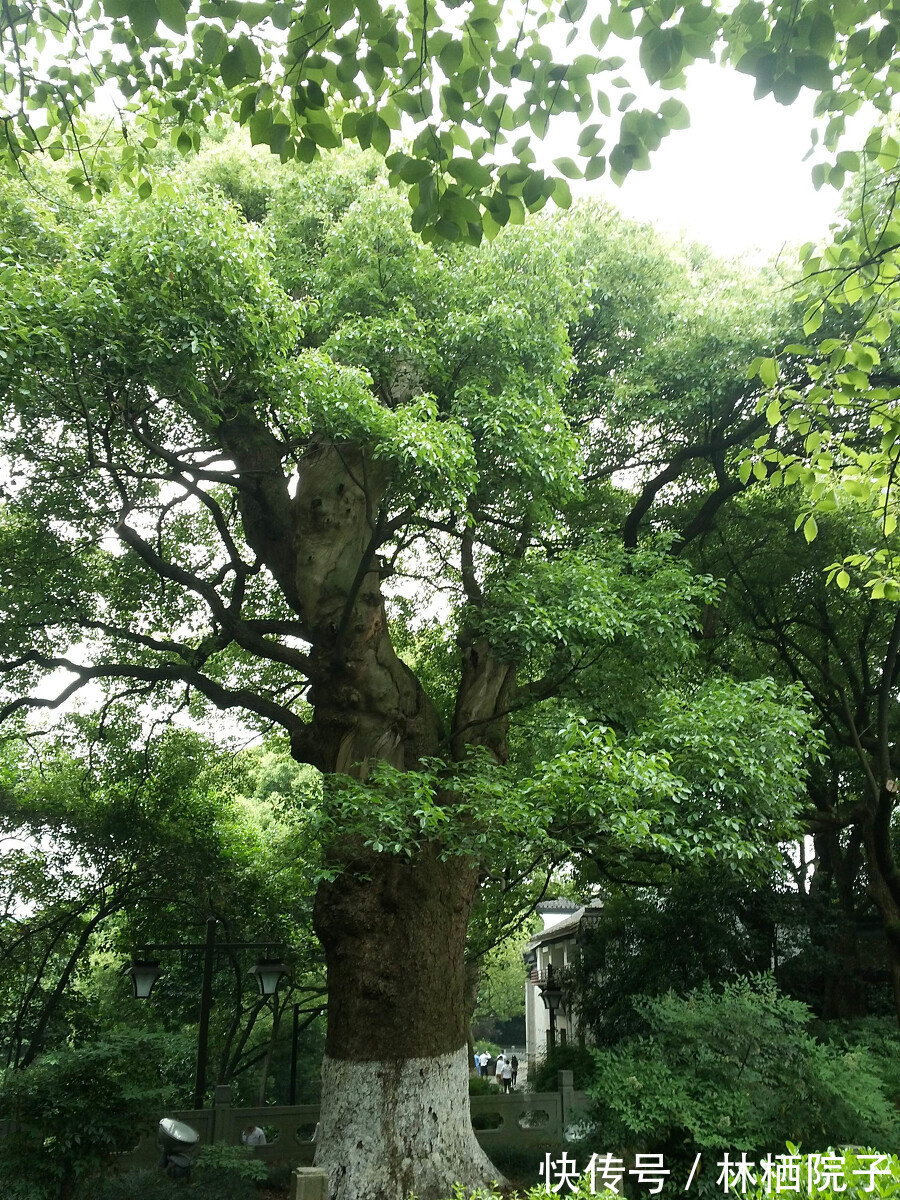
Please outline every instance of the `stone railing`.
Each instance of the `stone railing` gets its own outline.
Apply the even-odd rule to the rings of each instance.
[[[572,1071],[559,1071],[557,1091],[544,1093],[518,1092],[471,1096],[470,1101],[472,1118],[478,1140],[489,1155],[494,1148],[557,1147],[564,1142],[567,1132],[585,1118],[589,1102],[585,1093],[574,1090]],[[230,1086],[222,1084],[216,1088],[213,1108],[197,1111],[181,1111],[168,1114],[186,1122],[199,1132],[202,1145],[217,1142],[240,1143],[242,1130],[251,1124],[265,1128],[268,1141],[266,1146],[255,1147],[254,1152],[261,1159],[293,1167],[312,1165],[315,1149],[313,1138],[319,1115],[319,1105],[232,1107]],[[154,1133],[144,1136],[134,1150],[120,1157],[123,1165],[147,1165],[159,1157]]]

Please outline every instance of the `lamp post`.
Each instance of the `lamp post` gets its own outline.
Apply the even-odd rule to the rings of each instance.
[[[271,950],[273,943],[247,942],[216,942],[217,918],[210,918],[206,924],[206,937],[202,944],[175,943],[146,945],[143,950],[156,952],[173,951],[203,951],[203,968],[193,1104],[195,1110],[202,1109],[206,1087],[209,1024],[212,1002],[212,984],[215,952],[253,949],[260,950]],[[144,958],[134,960],[124,973],[130,977],[135,998],[148,998],[157,979],[163,974],[158,961]],[[274,995],[281,977],[288,972],[288,967],[279,960],[265,958],[256,963],[250,972],[255,975],[259,994],[263,996]]]
[[[540,994],[545,1007],[549,1011],[548,1050],[552,1051],[556,1045],[556,1013],[563,1006],[564,996],[563,990],[557,983],[555,979],[552,964],[547,969],[545,981],[540,985]]]
[[[297,1061],[299,1042],[299,1020],[300,1004],[294,1003],[292,1011],[291,1059],[289,1085],[289,1105],[295,1106],[296,1100]]]

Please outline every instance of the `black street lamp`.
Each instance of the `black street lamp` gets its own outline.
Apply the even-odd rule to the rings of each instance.
[[[149,997],[156,981],[163,973],[160,968],[158,960],[134,960],[129,967],[125,969],[124,974],[130,977],[134,996],[141,999]]]
[[[202,1109],[206,1088],[209,1025],[212,1002],[212,984],[214,956],[216,952],[252,949],[271,950],[273,943],[245,942],[218,943],[215,938],[217,918],[207,920],[205,941],[201,944],[154,944],[145,946],[144,951],[204,951],[203,969],[193,1104],[195,1110]],[[141,959],[135,961],[123,972],[131,978],[134,995],[138,998],[148,998],[157,979],[162,973],[156,960]],[[281,977],[288,972],[288,967],[281,961],[267,958],[258,961],[250,971],[255,975],[259,994],[263,996],[274,995]]]
[[[556,1043],[556,1013],[564,1004],[564,991],[555,980],[552,965],[547,968],[545,981],[540,986],[540,994],[545,1007],[549,1013],[548,1046],[549,1051],[555,1049]]]
[[[279,982],[282,976],[288,973],[289,968],[282,962],[275,959],[262,959],[251,968],[250,973],[255,974],[259,995],[264,996],[270,996],[275,994]]]

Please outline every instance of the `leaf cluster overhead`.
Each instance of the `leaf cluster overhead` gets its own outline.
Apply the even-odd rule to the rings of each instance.
[[[684,86],[684,70],[697,60],[722,57],[756,80],[756,93],[789,105],[804,87],[813,92],[831,152],[849,115],[865,100],[887,112],[895,83],[897,32],[892,8],[848,0],[839,7],[809,0],[797,5],[745,0],[735,6],[691,0],[638,4],[613,1],[599,10],[584,0],[526,5],[487,0],[391,4],[365,1],[211,0],[27,0],[4,6],[0,23],[3,81],[3,148],[7,166],[21,168],[35,152],[59,159],[77,150],[70,181],[81,195],[104,191],[123,175],[145,196],[153,189],[148,159],[163,136],[185,155],[198,146],[204,126],[226,114],[248,127],[252,139],[282,157],[304,162],[349,140],[384,156],[393,180],[407,192],[416,231],[426,239],[477,241],[553,201],[568,208],[571,179],[593,179],[607,171],[619,182],[633,169],[646,169],[664,136],[689,124],[684,102],[666,93]],[[101,84],[109,82],[118,98],[116,146],[93,145],[82,118]],[[576,157],[557,158],[551,169],[536,168],[532,141],[547,137],[567,113],[581,124]],[[642,75],[663,90],[642,107],[636,97],[641,87],[620,51],[634,40]],[[848,167],[840,158],[821,167],[835,184]]]

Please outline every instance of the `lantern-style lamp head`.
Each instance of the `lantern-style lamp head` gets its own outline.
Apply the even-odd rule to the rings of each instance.
[[[163,974],[159,966],[159,962],[155,960],[133,960],[130,966],[125,969],[124,974],[130,977],[135,998],[149,998],[156,980]]]
[[[584,946],[589,940],[590,933],[600,927],[603,920],[602,908],[598,905],[588,905],[583,910],[579,920],[575,940],[577,945]]]
[[[263,996],[270,996],[275,994],[279,982],[282,976],[288,973],[288,968],[281,960],[271,959],[263,959],[256,963],[250,970],[256,977],[259,994]]]
[[[547,973],[546,981],[540,988],[541,997],[546,1009],[555,1013],[563,1006],[564,996],[563,990],[555,980],[552,967],[549,967]]]

